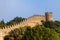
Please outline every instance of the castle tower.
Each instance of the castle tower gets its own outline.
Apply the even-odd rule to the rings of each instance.
[[[46,21],[53,21],[53,13],[51,12],[47,12],[45,13]]]

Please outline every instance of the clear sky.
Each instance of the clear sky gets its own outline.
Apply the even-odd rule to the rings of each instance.
[[[54,20],[59,20],[60,22],[60,0],[0,0],[0,20],[4,19],[5,23],[6,22],[12,19],[17,16],[26,17],[33,16],[31,15],[37,14],[44,15],[45,12],[53,12],[54,14]]]

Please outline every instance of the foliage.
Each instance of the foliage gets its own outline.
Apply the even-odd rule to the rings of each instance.
[[[0,28],[2,28],[6,26],[5,22],[4,21],[3,19],[1,22],[0,20]]]
[[[19,23],[23,21],[24,19],[25,21],[25,18],[19,17],[15,17],[14,19],[6,23],[7,25],[11,25]]]
[[[12,35],[8,35],[6,36],[5,36],[4,40],[14,40],[14,37],[10,36]]]
[[[60,22],[59,21],[55,21],[51,22],[53,21],[47,21],[49,22],[45,22],[44,26],[48,28],[54,29],[57,33],[59,33],[60,36]]]
[[[24,28],[16,29],[9,35],[14,36],[12,37],[16,40],[60,40],[59,34],[53,29],[47,28],[43,26],[37,25],[36,26],[32,28],[29,26],[28,26]],[[10,39],[9,36],[8,38]],[[22,32],[22,30],[23,30],[23,31]],[[5,39],[6,39],[6,38],[5,37]]]

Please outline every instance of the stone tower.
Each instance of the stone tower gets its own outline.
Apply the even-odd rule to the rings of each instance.
[[[53,13],[51,12],[47,12],[45,13],[46,21],[53,21]]]

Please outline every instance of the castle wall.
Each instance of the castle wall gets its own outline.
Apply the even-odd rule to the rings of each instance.
[[[3,40],[4,36],[8,35],[10,31],[14,30],[14,29],[26,26],[31,26],[32,27],[36,25],[37,24],[38,24],[42,25],[42,21],[46,21],[46,16],[36,15],[34,15],[28,18],[22,22],[21,23],[10,26],[7,27],[9,28],[6,28],[0,29],[0,40]]]

